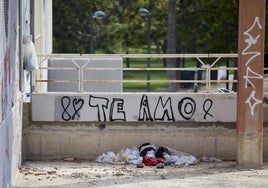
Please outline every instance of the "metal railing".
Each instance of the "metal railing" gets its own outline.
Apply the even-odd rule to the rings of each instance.
[[[84,83],[132,83],[181,83],[179,84],[188,83],[203,85],[204,92],[211,92],[211,87],[213,83],[219,84],[220,83],[232,84],[238,82],[234,79],[228,79],[229,72],[234,73],[237,69],[235,61],[236,62],[238,55],[236,54],[81,54],[39,54],[39,70],[37,71],[36,82],[36,92],[41,91],[42,84],[57,83],[77,83],[78,87],[77,92],[84,92]],[[120,71],[124,72],[137,71],[175,71],[179,72],[188,71],[202,72],[203,77],[195,78],[191,80],[186,80],[179,79],[175,80],[161,79],[140,80],[142,79],[128,80],[124,79],[94,80],[87,80],[83,78],[86,71]],[[196,67],[188,67],[187,62],[181,67],[172,68],[162,67],[153,67],[153,62],[151,67],[130,67],[126,67],[125,62],[126,59],[149,59],[162,59],[172,58],[181,59],[181,63],[190,60],[196,63]],[[115,58],[120,56],[124,61],[124,65],[121,67],[88,67],[87,64],[95,58]],[[78,74],[77,79],[50,79],[47,75],[48,71],[77,71]],[[72,67],[64,67],[48,66],[47,60],[53,60],[58,59],[71,61],[74,66]],[[227,77],[224,79],[211,79],[211,75],[212,71],[218,71],[222,70],[227,72]],[[85,60],[86,63],[81,66],[77,62],[77,60]],[[230,59],[232,63],[228,63]],[[226,66],[219,66],[224,64]]]

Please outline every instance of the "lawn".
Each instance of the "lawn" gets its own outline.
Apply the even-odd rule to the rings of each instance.
[[[127,92],[128,91],[146,91],[147,82],[135,82],[135,80],[139,80],[146,81],[147,79],[147,71],[138,71],[134,70],[128,71],[128,70],[123,72],[123,78],[125,82],[123,85],[123,91]],[[150,80],[156,81],[154,80],[167,80],[167,76],[166,71],[161,71],[157,70],[157,71],[152,70],[151,72],[150,70]],[[130,63],[130,68],[146,68],[147,66],[147,59],[129,59]],[[153,82],[149,85],[151,85],[151,91],[155,91],[158,89],[162,89],[166,88],[167,84],[166,82]],[[150,60],[150,67],[153,68],[162,68],[164,67],[162,59],[155,59],[155,58]],[[126,67],[126,60],[124,60],[124,67]],[[126,82],[128,80],[131,82]]]
[[[146,91],[147,82],[138,82],[139,80],[144,81],[148,80],[147,79],[147,71],[145,70],[137,71],[139,70],[124,70],[123,75],[124,82],[123,85],[123,91],[125,92],[132,91]],[[161,71],[157,70],[151,70],[150,73],[150,80],[152,80],[151,84],[150,82],[151,91],[164,91],[167,86],[167,82],[163,82],[163,80],[168,80],[167,79],[167,71],[165,70]],[[137,58],[130,58],[129,61],[129,68],[146,68],[147,66],[147,59]],[[163,59],[151,58],[150,61],[150,67],[153,68],[162,68],[164,67],[164,63]],[[197,60],[193,59],[185,59],[185,60],[181,62],[181,67],[196,67],[197,65]],[[212,67],[225,66],[226,66],[226,59],[222,59],[216,63],[217,64]],[[203,63],[209,64],[213,63],[216,59],[206,59]],[[230,66],[230,67],[234,67],[235,63],[234,59],[229,62]],[[128,60],[124,59],[124,67],[127,67],[127,61]],[[162,80],[161,82],[154,82],[158,80]],[[233,71],[228,72],[233,74]]]

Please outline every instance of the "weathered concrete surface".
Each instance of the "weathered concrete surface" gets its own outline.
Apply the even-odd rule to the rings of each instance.
[[[18,1],[14,0],[15,1],[1,1],[0,4],[0,71],[0,188],[9,188],[11,185],[15,175],[21,162],[21,151],[22,129],[22,96],[19,90],[20,81],[19,72],[20,64],[19,60],[18,37]]]
[[[237,97],[235,93],[226,94],[216,93],[140,93],[112,93],[108,92],[80,93],[72,93],[54,92],[52,93],[34,93],[32,96],[32,121],[45,121],[88,122],[90,121],[105,122],[109,121],[114,122],[130,122],[134,121],[147,122],[165,122],[184,121],[207,122],[236,122],[236,99]]]
[[[57,123],[52,124],[38,122],[24,129],[24,158],[33,160],[46,159],[61,159],[67,157],[73,157],[81,159],[85,159],[94,160],[100,154],[107,151],[119,151],[131,147],[138,146],[146,142],[150,142],[162,146],[168,146],[177,150],[195,154],[199,156],[217,156],[222,158],[231,159],[235,159],[235,124],[221,124],[201,123],[198,125],[193,125],[184,122],[173,124],[149,124],[133,123],[115,124],[85,123]]]
[[[45,122],[31,121],[31,111],[29,103],[24,105],[24,117],[23,142],[24,159],[39,160],[61,159],[67,157],[73,157],[81,159],[94,160],[100,154],[107,151],[119,151],[131,147],[140,145],[146,142],[150,142],[162,146],[168,146],[177,150],[190,153],[196,156],[215,156],[224,159],[230,159],[234,160],[236,157],[236,122],[197,122],[193,121],[159,122],[145,122],[141,121],[129,122],[101,122],[95,121],[91,122],[75,121],[57,121],[53,122],[49,121]],[[263,138],[264,146],[268,144],[268,123],[267,118],[268,112],[267,93],[264,100],[264,136]],[[264,160],[268,160],[268,152],[264,147]]]
[[[225,124],[203,123],[194,126],[189,123],[182,122],[177,124],[155,124],[147,125],[143,124],[137,125],[137,123],[132,124],[130,123],[113,125],[111,124],[85,123],[58,123],[54,124],[44,123],[35,123],[23,130],[24,149],[24,159],[38,160],[49,159],[61,159],[67,157],[73,157],[81,159],[94,160],[100,154],[107,151],[113,151],[117,152],[123,149],[129,148],[134,146],[138,146],[146,142],[150,142],[162,146],[168,146],[177,150],[190,153],[197,156],[215,156],[224,159],[236,159],[236,131],[234,123]],[[268,145],[268,126],[264,127],[264,145]],[[268,160],[268,151],[264,149],[264,160]]]
[[[241,167],[254,168],[262,168],[263,156],[263,108],[262,104],[263,94],[263,82],[265,43],[265,30],[266,0],[244,0],[239,2],[239,16],[238,39],[238,90],[238,97],[237,102],[238,106],[237,117],[237,162]]]
[[[85,159],[94,160],[100,154],[107,151],[119,151],[126,148],[140,145],[145,142],[151,142],[161,146],[168,146],[180,151],[191,153],[197,156],[215,156],[224,159],[235,159],[236,155],[236,134],[235,123],[195,123],[182,121],[174,123],[143,123],[139,122],[125,123],[118,123],[82,122],[77,123],[59,122],[32,122],[24,127],[23,135],[24,137],[24,159],[40,160],[41,159],[61,159],[67,157],[75,157],[81,159]],[[267,134],[268,132],[268,127],[264,126],[264,145],[268,144]],[[268,151],[264,150],[264,159],[268,159]]]
[[[0,123],[0,187],[9,187],[13,181],[19,167],[21,163],[22,153],[21,154],[22,142],[22,117],[21,113],[22,109],[22,97],[21,100],[18,102],[16,104],[6,115],[5,120]]]
[[[247,187],[254,188],[265,188],[268,184],[268,164],[264,162],[264,168],[260,170],[246,169],[240,170],[242,169],[237,168],[234,161],[229,162],[209,163],[202,162],[196,165],[184,166],[181,167],[167,166],[163,169],[158,169],[155,167],[151,167],[137,168],[133,165],[113,165],[94,163],[82,162],[78,163],[60,162],[27,162],[23,165],[17,178],[16,184],[14,188],[38,187],[49,188],[47,187],[60,188],[79,188],[98,187],[121,188],[141,188],[148,187],[161,188],[165,187],[172,188],[187,188],[191,187],[198,188],[224,188],[228,187],[237,188],[243,188]]]

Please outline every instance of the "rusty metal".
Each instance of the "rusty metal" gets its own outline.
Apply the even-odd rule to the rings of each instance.
[[[261,168],[263,161],[262,157],[263,153],[263,107],[262,103],[263,95],[263,77],[264,55],[265,16],[265,0],[241,0],[239,6],[239,32],[238,55],[238,83],[237,128],[237,163],[240,167],[253,168]]]

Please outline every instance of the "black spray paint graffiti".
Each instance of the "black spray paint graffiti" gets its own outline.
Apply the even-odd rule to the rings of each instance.
[[[113,98],[113,100],[111,104],[110,111],[110,121],[126,121],[126,116],[124,110],[124,100],[119,98]]]
[[[85,100],[76,98],[72,99],[69,96],[65,96],[61,98],[61,104],[63,109],[62,118],[62,119],[66,121],[73,120],[78,120],[80,117],[80,113],[79,113],[81,108],[82,108],[84,104],[84,101]]]
[[[126,121],[126,116],[124,110],[124,100],[119,98],[113,98],[112,103],[111,101],[110,109],[109,120],[112,121]],[[105,109],[106,111],[109,107],[109,99],[107,98],[99,97],[95,97],[90,95],[89,98],[89,106],[97,108],[98,114],[98,121],[106,121],[106,116]]]
[[[191,98],[190,97],[186,97],[182,99],[181,99],[179,103],[178,104],[178,109],[180,114],[184,119],[189,120],[191,119],[194,114],[196,110],[196,105],[195,101]]]
[[[167,121],[175,121],[175,120],[174,116],[171,102],[171,98],[169,96],[165,103],[163,101],[162,97],[160,96],[158,100],[154,114],[154,119],[157,120],[163,120],[161,121],[165,120],[165,116],[167,119]]]
[[[105,109],[109,108],[108,107],[109,100],[106,98],[99,97],[95,97],[90,95],[89,98],[89,106],[92,107],[96,107],[98,110],[98,121],[106,121],[106,116]]]
[[[156,106],[154,110],[154,117],[152,118],[151,114],[151,110],[149,106],[148,96],[144,95],[143,95],[141,99],[139,111],[139,116],[138,120],[141,121],[164,121],[165,119],[168,121],[175,121],[174,114],[172,106],[171,98],[169,96],[165,103],[161,95],[158,99]],[[186,120],[190,120],[192,118],[196,111],[196,104],[195,100],[189,97],[186,97],[181,99],[178,103],[178,110],[182,118]],[[213,116],[210,112],[211,109],[213,105],[213,101],[210,99],[206,99],[203,104],[203,110],[205,113],[203,117],[205,119],[207,119],[207,114],[211,117],[214,117]]]
[[[203,104],[203,109],[205,113],[203,118],[206,119],[208,118],[206,116],[208,115],[212,117],[214,116],[208,112],[210,111],[210,110],[213,104],[213,101],[210,99],[206,99]]]
[[[89,98],[88,105],[94,109],[97,114],[98,121],[102,122],[107,121],[107,117],[109,117],[109,121],[126,121],[126,113],[124,109],[125,101],[121,98],[112,98],[111,103],[108,98],[102,97],[98,97],[90,95]],[[149,100],[147,95],[143,95],[140,101],[138,112],[138,121],[175,121],[175,118],[172,105],[172,100],[170,96],[165,100],[160,96],[159,96],[155,107],[153,117],[151,111]],[[66,121],[75,120],[80,120],[80,111],[84,105],[84,99],[73,97],[65,96],[61,98],[61,104],[63,111],[61,115],[61,118]],[[181,99],[178,103],[178,109],[180,116],[186,120],[191,120],[196,111],[196,103],[194,99],[189,97],[186,97]],[[203,109],[204,113],[203,119],[207,119],[208,116],[213,117],[213,116],[210,112],[214,102],[210,99],[206,99],[203,103]],[[135,109],[132,110],[135,111]]]
[[[196,103],[193,99],[189,97],[184,97],[186,98],[181,99],[179,103],[178,104],[178,109],[180,114],[184,119],[189,120],[191,119],[194,114],[196,110]],[[212,117],[214,116],[210,113],[210,109],[211,109],[213,105],[213,101],[210,99],[206,99],[203,103],[203,110],[205,113],[203,117],[203,119],[207,119],[207,115],[210,115],[208,116]]]
[[[143,95],[140,103],[139,116],[138,120],[141,121],[148,121],[159,120],[161,121],[165,120],[165,116],[167,121],[173,121],[175,120],[171,103],[171,99],[170,97],[164,102],[161,96],[158,99],[158,101],[154,111],[154,118],[152,118],[151,111],[149,106],[148,97],[145,95]]]
[[[149,106],[148,97],[145,95],[143,95],[140,103],[139,116],[138,120],[141,121],[153,121],[153,119],[151,115]]]

